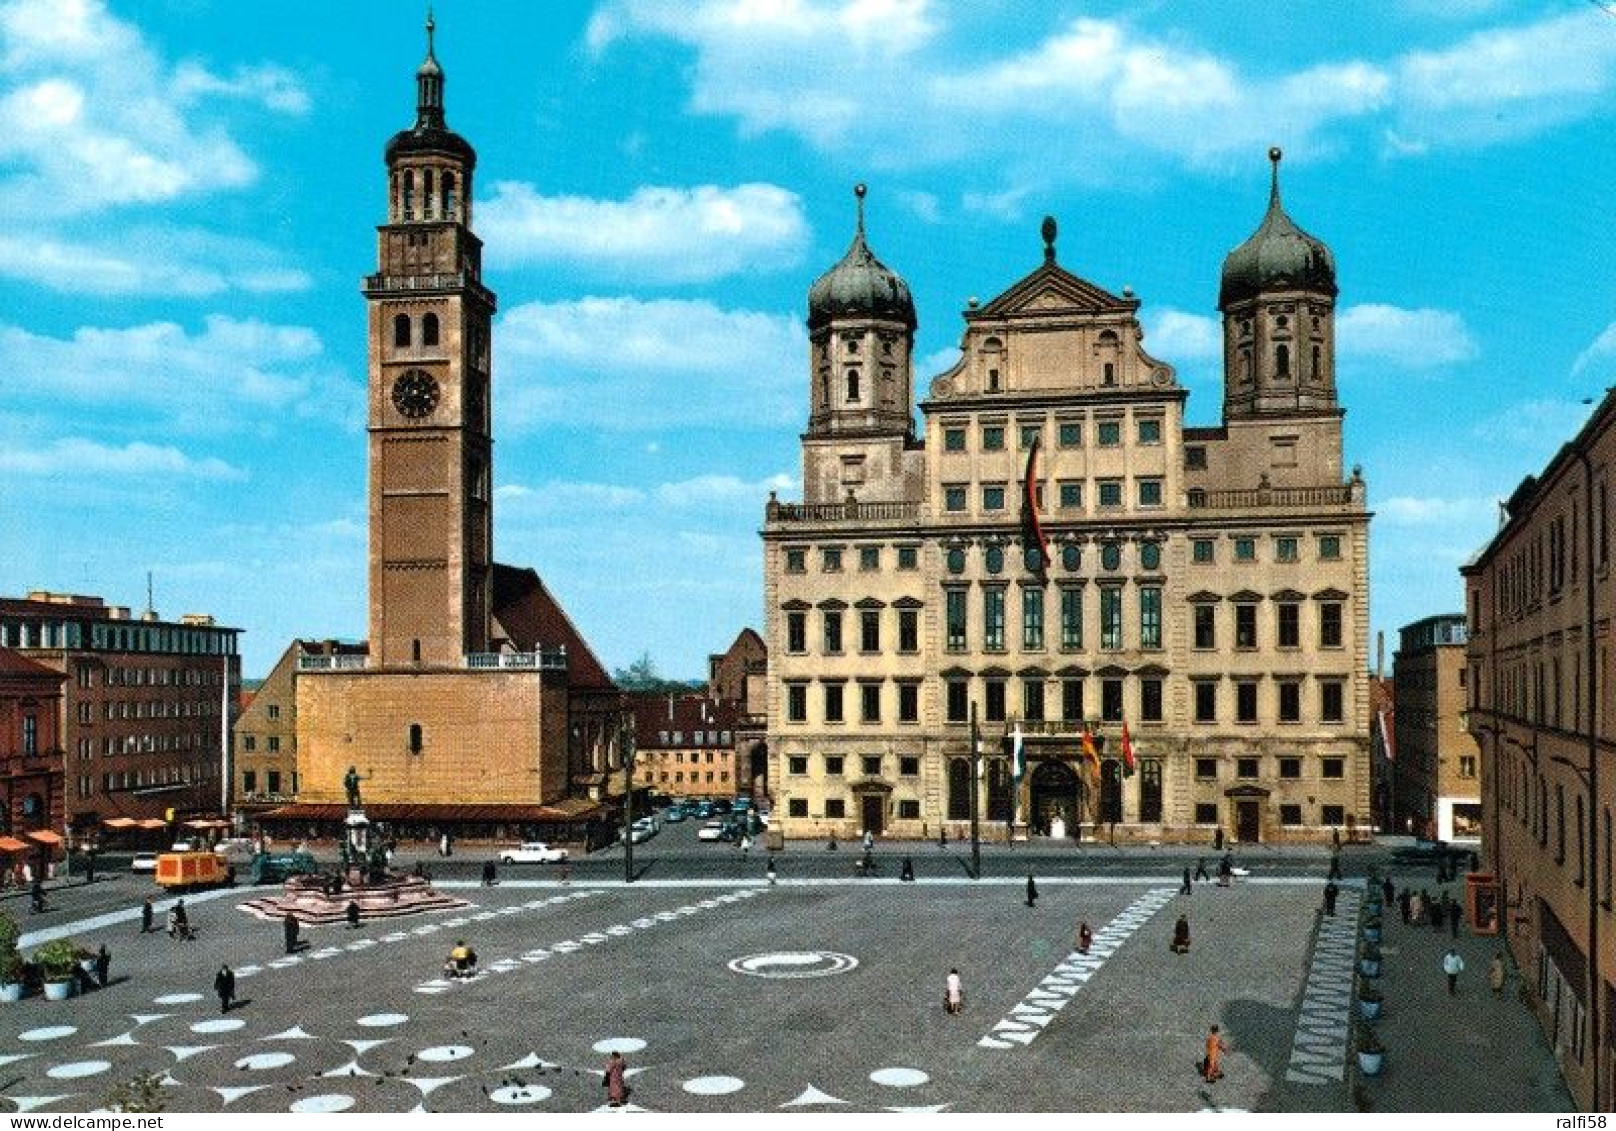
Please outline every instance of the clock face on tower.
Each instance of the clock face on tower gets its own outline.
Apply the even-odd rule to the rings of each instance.
[[[394,405],[403,416],[412,419],[420,419],[432,413],[440,399],[440,389],[436,380],[423,370],[412,369],[405,372],[394,382],[391,395]]]

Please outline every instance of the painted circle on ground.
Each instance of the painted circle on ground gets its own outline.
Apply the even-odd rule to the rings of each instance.
[[[102,1060],[92,1060],[59,1065],[48,1070],[47,1076],[54,1079],[73,1079],[95,1075],[108,1071],[111,1066],[110,1062]]]
[[[163,995],[153,999],[155,1004],[164,1005],[173,1005],[193,1003],[202,999],[203,994],[192,992],[180,992]]]
[[[355,1102],[351,1096],[333,1093],[313,1096],[298,1100],[291,1104],[289,1111],[301,1113],[331,1113],[344,1111],[352,1107]]]
[[[902,1067],[890,1067],[874,1071],[869,1077],[872,1082],[885,1086],[902,1088],[913,1087],[926,1083],[930,1078],[928,1074],[917,1069]]]
[[[191,1031],[199,1033],[218,1033],[234,1031],[245,1026],[246,1022],[238,1018],[215,1018],[194,1023],[190,1026]]]
[[[283,1067],[294,1062],[295,1055],[284,1052],[268,1052],[248,1055],[235,1061],[234,1066],[239,1069],[250,1070],[268,1070]]]
[[[496,1103],[509,1106],[538,1103],[549,1098],[553,1094],[549,1088],[538,1085],[528,1086],[507,1086],[499,1088],[489,1094],[489,1098]]]
[[[58,1040],[77,1033],[77,1028],[73,1026],[61,1025],[31,1029],[18,1034],[18,1039],[32,1042]]]
[[[389,1027],[406,1023],[409,1019],[408,1015],[397,1013],[380,1013],[366,1016],[356,1020],[358,1025],[364,1027]]]
[[[684,1091],[698,1095],[727,1095],[741,1090],[745,1085],[743,1080],[732,1076],[707,1076],[688,1080],[682,1086]]]
[[[600,1040],[591,1047],[595,1052],[608,1054],[612,1052],[629,1053],[641,1051],[646,1047],[646,1043],[643,1039],[627,1037],[617,1037]]]
[[[795,951],[765,953],[735,959],[728,963],[728,968],[734,972],[758,977],[778,979],[793,979],[829,976],[848,972],[859,966],[859,960],[852,956],[832,951]]]
[[[460,1045],[437,1046],[423,1050],[417,1054],[417,1060],[436,1063],[456,1061],[473,1055],[474,1049],[468,1046]]]

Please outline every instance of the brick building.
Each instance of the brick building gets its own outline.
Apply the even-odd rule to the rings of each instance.
[[[1482,781],[1478,745],[1465,727],[1467,702],[1466,617],[1461,613],[1428,617],[1402,628],[1394,665],[1397,711],[1393,793],[1396,809],[1393,826],[1445,841],[1480,838]]]
[[[732,799],[749,789],[743,788],[745,777],[740,771],[743,764],[737,749],[737,729],[743,720],[737,702],[700,695],[643,694],[628,699],[635,718],[636,736],[634,775],[636,787],[676,798]]]
[[[13,649],[0,647],[0,807],[0,859],[13,866],[31,857],[53,856],[64,826],[65,807],[62,745],[60,740],[62,685],[67,678],[62,672],[31,660]]]

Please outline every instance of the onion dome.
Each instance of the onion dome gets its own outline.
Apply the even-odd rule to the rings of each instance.
[[[877,259],[865,241],[863,202],[867,191],[865,184],[859,184],[854,189],[858,202],[858,223],[854,240],[843,258],[810,286],[808,300],[809,308],[808,327],[812,332],[836,320],[851,318],[873,318],[901,322],[912,331],[917,325],[914,305],[906,282]]]
[[[1273,169],[1270,201],[1266,215],[1254,234],[1228,255],[1223,266],[1219,307],[1226,310],[1229,306],[1275,290],[1303,290],[1337,295],[1337,287],[1333,257],[1324,243],[1298,228],[1282,207],[1278,182],[1278,168],[1282,153],[1276,146],[1268,151]]]
[[[433,43],[435,23],[429,11],[426,24],[427,40],[427,56],[417,72],[417,120],[414,126],[395,135],[386,145],[385,156],[389,163],[402,154],[425,153],[448,154],[459,158],[469,168],[475,164],[475,153],[470,143],[446,126],[443,96],[445,81],[444,73],[434,54]]]

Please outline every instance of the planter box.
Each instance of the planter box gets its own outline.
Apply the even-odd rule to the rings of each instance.
[[[1367,977],[1379,977],[1381,972],[1381,959],[1359,958],[1359,969],[1360,973]]]
[[[1370,1076],[1375,1076],[1380,1073],[1383,1065],[1384,1053],[1359,1051],[1357,1054],[1360,1068],[1363,1075]]]
[[[71,995],[74,987],[72,981],[47,981],[44,986],[45,997],[49,1000],[58,1001],[67,1000]]]
[[[1378,927],[1365,927],[1362,932],[1364,941],[1368,942],[1379,943],[1382,939],[1382,928]]]
[[[1376,1020],[1382,1012],[1383,1005],[1382,1001],[1374,1000],[1368,1000],[1360,998],[1358,1002],[1361,1017],[1365,1020]]]
[[[23,996],[23,985],[19,982],[0,983],[0,1002],[19,1002]]]

